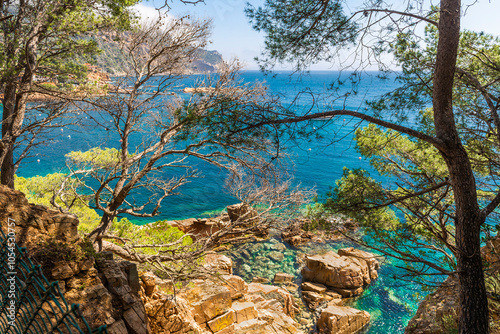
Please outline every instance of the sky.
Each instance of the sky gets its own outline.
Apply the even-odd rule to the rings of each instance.
[[[200,18],[211,18],[213,22],[212,42],[206,49],[219,51],[225,59],[238,58],[246,65],[246,69],[252,70],[259,68],[254,58],[260,54],[264,43],[264,35],[253,30],[244,12],[245,3],[249,2],[255,6],[263,4],[265,0],[207,0],[203,3],[192,5],[183,4],[178,0],[169,0],[170,9],[169,14],[177,16],[189,15]],[[500,0],[462,0],[463,8],[467,8],[462,18],[462,28],[477,31],[483,31],[490,34],[500,36]],[[156,16],[155,5],[163,4],[163,0],[151,0],[142,3],[136,7],[142,16]],[[351,10],[356,10],[364,2],[361,0],[345,0]],[[310,68],[314,70],[323,70],[332,69],[330,64],[321,63]],[[290,69],[290,66],[284,65],[275,69]],[[437,0],[427,2],[437,4]],[[405,2],[400,1],[401,5]]]

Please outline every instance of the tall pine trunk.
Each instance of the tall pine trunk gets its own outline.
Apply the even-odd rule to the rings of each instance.
[[[459,280],[459,334],[489,334],[488,305],[480,249],[480,228],[485,219],[479,207],[475,179],[468,155],[461,142],[454,119],[453,106],[453,85],[456,68],[457,53],[459,47],[461,4],[460,0],[441,0],[439,24],[439,36],[434,74],[433,91],[433,106],[436,135],[440,142],[439,150],[447,164],[450,182],[453,189],[456,209],[455,226],[456,230],[457,268]]]
[[[2,147],[0,153],[0,181],[2,185],[5,185],[14,190],[14,156],[13,151],[15,140],[13,133],[13,124],[15,116],[16,102],[16,95],[17,85],[14,83],[10,83],[5,86],[3,105],[2,130]]]

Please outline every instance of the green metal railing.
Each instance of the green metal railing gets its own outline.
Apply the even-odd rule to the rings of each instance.
[[[50,283],[42,272],[40,265],[34,265],[29,258],[25,248],[18,247],[13,241],[15,236],[11,233],[7,235],[0,228],[0,334],[30,334],[41,333],[45,334],[58,333],[65,334],[69,333],[82,334],[107,333],[106,326],[91,330],[87,322],[81,314],[78,304],[68,305],[60,289],[57,281]]]

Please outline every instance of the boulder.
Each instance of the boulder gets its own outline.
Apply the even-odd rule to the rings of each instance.
[[[236,316],[236,321],[238,324],[258,317],[258,313],[255,307],[255,304],[250,302],[236,302],[238,303],[233,303],[232,308],[235,312]]]
[[[226,286],[229,290],[232,300],[237,299],[242,297],[247,293],[248,289],[248,285],[241,277],[233,275],[226,275],[221,278],[224,280],[224,286]]]
[[[326,291],[327,289],[327,287],[325,285],[317,283],[307,282],[303,282],[301,286],[302,290],[305,291],[310,291],[318,293],[322,293]]]
[[[233,270],[232,269],[233,264],[231,259],[224,255],[212,252],[206,254],[204,260],[205,262],[204,267],[210,270],[214,270],[220,274],[227,275],[231,275]]]
[[[201,281],[195,282],[195,286],[180,294],[180,296],[186,299],[188,303],[190,303],[192,313],[195,321],[199,324],[205,323],[212,319],[225,313],[228,311],[232,304],[231,294],[228,288],[208,280],[206,281]]]
[[[227,212],[229,217],[232,222],[237,222],[239,218],[243,221],[247,221],[258,216],[258,213],[252,207],[247,204],[243,203],[241,203],[237,204],[231,205],[227,207]],[[253,221],[250,223],[254,223]]]
[[[375,255],[365,252],[362,253],[363,259],[359,253],[355,256],[350,256],[340,255],[331,251],[321,255],[306,256],[306,264],[302,271],[303,278],[304,280],[323,284],[332,288],[343,296],[351,296],[359,294],[363,291],[363,286],[370,283],[372,279],[376,277],[376,267],[378,270],[378,261],[372,259]]]
[[[380,267],[379,262],[374,254],[362,250],[351,248],[338,249],[338,254],[342,256],[354,257],[358,259],[363,262],[365,262],[368,268],[369,275],[369,279],[373,280],[374,279],[378,278],[378,271]],[[368,285],[371,282],[367,282]]]
[[[318,330],[320,334],[352,334],[359,331],[370,322],[370,316],[368,312],[359,310],[349,307],[334,306],[330,305],[322,311],[317,323]]]
[[[267,278],[262,277],[256,276],[252,278],[252,283],[268,283],[271,281]]]
[[[276,273],[274,277],[274,282],[275,284],[288,283],[292,283],[294,279],[294,276],[290,274],[284,273]]]
[[[219,332],[228,327],[232,325],[236,320],[236,316],[234,310],[230,310],[224,314],[213,319],[207,322],[209,328],[215,333]]]
[[[304,221],[300,220],[290,225],[282,232],[281,236],[284,241],[290,244],[295,247],[301,246],[302,245],[313,240],[314,236],[315,237],[313,233],[309,231],[304,231],[302,228]]]
[[[183,232],[187,234],[191,234],[191,237],[195,240],[204,237],[208,236],[220,230],[220,224],[215,221],[204,219],[189,218],[189,219],[173,221],[168,221],[167,224],[171,226],[176,227]]]
[[[304,300],[304,301],[309,309],[313,310],[319,307],[322,303],[326,302],[326,300],[322,294],[316,292],[308,291],[303,291],[302,295]]]

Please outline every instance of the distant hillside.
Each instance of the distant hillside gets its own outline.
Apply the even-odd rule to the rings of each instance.
[[[222,62],[222,55],[218,51],[214,50],[207,50],[199,49],[198,52],[198,59],[192,65],[190,70],[194,73],[198,73],[213,72],[216,70],[215,67],[218,64]]]
[[[119,76],[124,74],[123,69],[126,65],[121,56],[120,50],[117,43],[109,36],[102,33],[95,37],[99,46],[102,51],[100,54],[93,57],[92,63],[96,65],[112,76]],[[223,61],[220,53],[214,50],[206,50],[200,49],[198,52],[198,60],[195,61],[189,69],[192,74],[211,72],[215,72],[216,68],[216,65]]]

